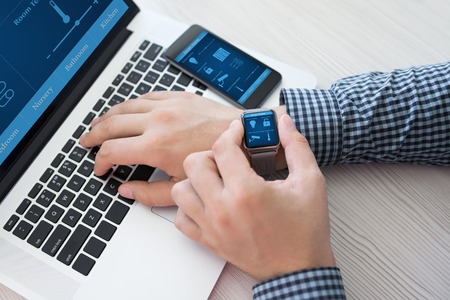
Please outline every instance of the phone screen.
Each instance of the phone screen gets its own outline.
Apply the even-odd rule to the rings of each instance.
[[[207,31],[204,30],[185,47],[173,60],[194,74],[243,106],[250,97],[272,72],[272,70],[216,37]]]

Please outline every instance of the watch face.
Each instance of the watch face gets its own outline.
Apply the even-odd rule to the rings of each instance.
[[[274,111],[270,110],[266,111],[243,113],[242,120],[244,125],[245,131],[244,137],[246,147],[250,149],[255,148],[275,146],[279,145],[279,139],[278,135],[276,117]]]

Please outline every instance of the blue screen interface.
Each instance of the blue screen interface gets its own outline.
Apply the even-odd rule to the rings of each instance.
[[[275,122],[276,122],[273,111],[265,111],[263,112],[248,113],[244,114],[243,120],[245,128],[245,143],[248,148],[253,148],[278,145],[279,141],[277,130]]]
[[[75,1],[63,0],[26,0],[22,1],[0,1],[0,165],[5,160],[58,95],[128,9],[123,0],[79,0]]]
[[[262,65],[214,36],[206,31],[203,31],[200,35],[191,42],[174,60],[179,63],[187,69],[218,89],[242,105],[270,74],[271,70]]]

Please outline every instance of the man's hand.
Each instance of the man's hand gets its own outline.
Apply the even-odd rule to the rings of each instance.
[[[186,235],[258,279],[262,280],[301,269],[324,266],[335,266],[330,243],[329,222],[325,180],[317,165],[315,158],[305,138],[300,135],[289,116],[285,115],[280,118],[279,127],[281,143],[284,148],[290,174],[286,180],[280,181],[266,182],[254,172],[241,149],[243,130],[241,122],[234,120],[229,129],[217,140],[211,151],[192,154],[185,159],[184,166],[188,178],[174,185],[172,195],[179,208],[175,221],[176,226]]]
[[[240,117],[241,110],[224,106],[215,102],[190,93],[170,92],[153,92],[134,100],[129,100],[113,107],[104,115],[92,122],[92,130],[80,139],[81,146],[88,147],[102,145],[97,155],[94,171],[96,175],[104,175],[113,165],[124,165],[143,164],[159,168],[163,170],[173,178],[169,181],[153,182],[126,182],[119,189],[119,193],[125,197],[135,199],[147,205],[172,205],[171,190],[174,183],[186,178],[182,163],[188,154],[199,151],[209,150],[218,137],[227,129],[231,121]]]

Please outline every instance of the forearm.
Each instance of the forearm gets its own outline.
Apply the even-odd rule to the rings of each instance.
[[[369,73],[342,79],[333,84],[329,90],[289,89],[282,90],[281,102],[286,104],[287,113],[293,118],[299,131],[308,139],[319,165],[330,165],[340,163],[387,162],[392,163],[409,163],[450,165],[450,63],[398,70],[388,73]]]

